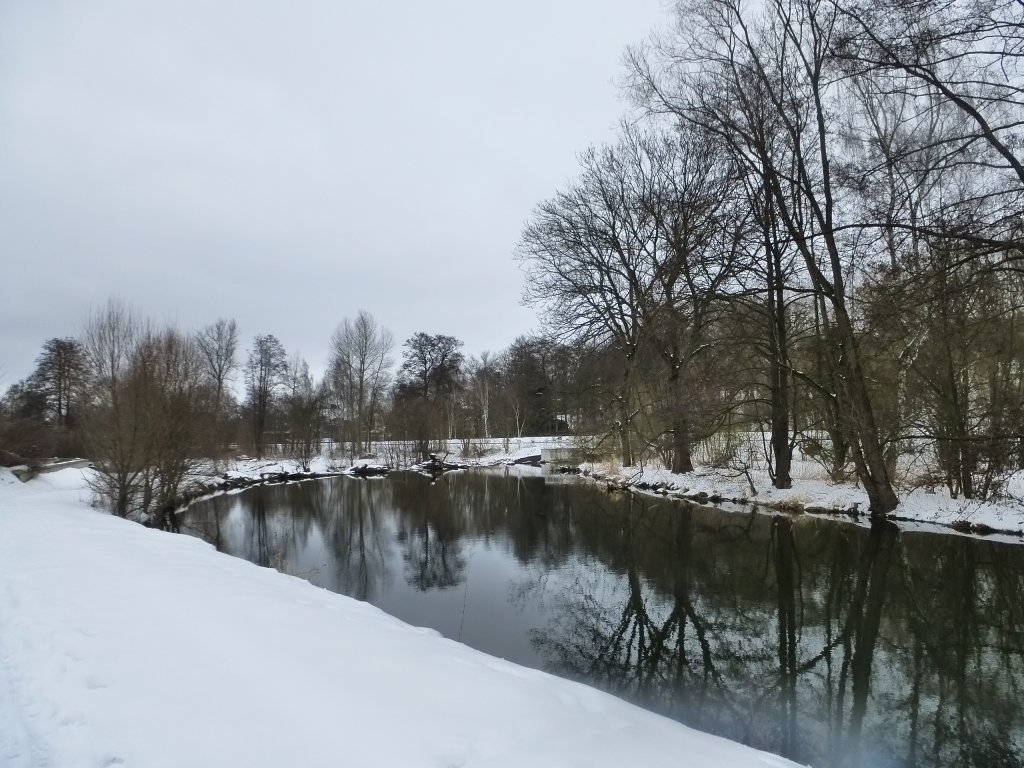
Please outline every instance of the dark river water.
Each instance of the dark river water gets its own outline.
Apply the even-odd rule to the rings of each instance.
[[[198,503],[182,516],[182,528],[225,551],[369,602],[413,625],[428,626],[483,651],[598,687],[684,723],[816,766],[1024,766],[1024,547],[945,534],[900,531],[888,525],[869,528],[819,519],[724,511],[655,497],[611,495],[595,484],[515,469],[452,473],[435,482],[408,472],[370,481],[346,478],[258,488]]]

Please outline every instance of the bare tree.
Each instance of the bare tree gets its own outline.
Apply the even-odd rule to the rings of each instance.
[[[88,318],[82,343],[90,369],[90,388],[83,416],[84,432],[95,471],[90,484],[118,515],[159,513],[162,525],[170,524],[173,510],[197,460],[201,430],[213,412],[209,389],[203,386],[201,357],[193,340],[173,328],[155,330],[120,302],[112,299],[105,308]]]
[[[303,469],[308,472],[312,458],[319,454],[324,422],[324,409],[326,398],[326,388],[315,383],[305,360],[296,354],[289,363],[286,378],[286,391],[282,399],[285,423],[288,434],[287,444],[289,453],[300,462]]]
[[[91,314],[85,325],[82,343],[89,366],[92,385],[83,421],[89,456],[93,460],[95,472],[90,482],[94,490],[102,497],[108,499],[113,513],[124,518],[131,512],[148,464],[148,437],[143,420],[146,404],[145,388],[133,368],[136,349],[146,330],[146,324],[120,301],[111,299],[104,308]]]
[[[238,366],[237,356],[238,338],[237,323],[232,319],[220,318],[214,323],[205,327],[196,334],[195,342],[201,358],[204,376],[213,391],[214,426],[213,434],[217,447],[224,448],[231,440],[227,430],[229,417],[227,411],[228,404],[233,401],[227,388]]]
[[[642,338],[640,294],[649,288],[649,265],[655,263],[660,234],[648,210],[637,203],[628,185],[629,174],[628,153],[620,146],[588,149],[580,158],[582,168],[579,180],[539,205],[521,236],[517,255],[526,268],[526,301],[541,309],[551,336],[584,344],[613,344],[621,357],[621,378],[611,389],[615,416],[612,430],[618,437],[621,463],[627,467],[634,463],[633,419],[636,414],[635,394],[631,380]]]
[[[395,415],[400,423],[393,424],[399,431],[417,442],[417,449],[422,453],[428,453],[431,439],[445,439],[454,437],[454,419],[457,396],[461,388],[463,355],[460,350],[464,343],[452,336],[419,332],[404,343],[403,361],[394,391]]]
[[[238,341],[237,325],[235,320],[222,318],[204,328],[196,334],[196,344],[201,356],[204,374],[214,389],[214,403],[218,412],[222,405],[224,391],[238,365],[236,357]]]
[[[680,6],[676,37],[663,41],[659,49],[662,70],[654,69],[642,53],[632,55],[635,92],[655,110],[665,111],[717,134],[754,173],[761,174],[784,232],[801,258],[821,310],[829,338],[828,363],[831,379],[821,392],[835,401],[859,477],[867,492],[874,515],[885,516],[897,504],[865,372],[865,365],[850,303],[851,256],[859,255],[844,235],[851,221],[844,219],[843,188],[837,175],[839,134],[835,117],[841,108],[843,73],[831,51],[840,21],[834,8],[809,0],[768,0],[762,8],[746,7],[732,0],[698,0]],[[774,117],[772,135],[764,134],[766,109]]]
[[[707,384],[700,379],[698,362],[716,347],[715,325],[726,305],[722,300],[737,290],[736,274],[747,265],[741,245],[751,224],[734,167],[710,133],[684,128],[668,134],[632,138],[634,174],[644,182],[637,195],[639,204],[647,206],[662,239],[650,268],[652,288],[639,296],[648,343],[663,363],[670,389],[669,428],[672,440],[672,471],[689,472],[693,470],[691,454],[694,433],[706,437],[714,421],[713,412],[712,400],[696,396]]]
[[[460,349],[464,343],[453,337],[442,334],[433,335],[419,332],[404,343],[405,350],[401,370],[402,379],[411,387],[417,390],[425,400],[436,400],[451,392],[457,385],[457,379],[463,359]]]
[[[353,322],[346,317],[332,335],[329,368],[330,382],[336,397],[343,407],[345,416],[352,424],[352,450],[356,456],[370,448],[375,422],[381,406],[382,399],[389,383],[393,361],[391,354],[394,344],[391,331],[379,326],[371,314],[361,309]]]
[[[883,0],[876,2],[830,0],[830,9],[842,24],[834,42],[836,54],[870,75],[898,73],[908,76],[901,92],[917,101],[940,99],[962,114],[966,122],[963,132],[945,137],[943,144],[948,152],[977,143],[985,144],[991,154],[980,167],[998,170],[1019,192],[1024,186],[1024,159],[1017,134],[1024,123],[1024,82],[1021,64],[1024,53],[1024,8],[1019,0],[955,0],[923,1]]]
[[[161,525],[173,529],[173,512],[180,502],[180,495],[201,458],[199,452],[201,437],[207,424],[215,415],[213,391],[204,382],[203,359],[194,339],[173,328],[165,328],[142,339],[135,356],[136,384],[147,388],[146,426],[148,433],[147,466],[144,475],[146,482],[143,492],[143,511],[155,510]]]
[[[256,336],[249,354],[245,370],[245,377],[247,400],[252,429],[254,449],[257,457],[263,458],[266,448],[266,435],[275,399],[281,386],[286,369],[287,360],[284,348],[279,340],[272,334]]]
[[[694,130],[642,133],[628,126],[616,145],[588,151],[581,157],[582,176],[571,188],[542,204],[523,234],[519,254],[527,268],[527,300],[541,308],[552,333],[566,338],[616,346],[622,358],[621,384],[616,395],[616,425],[623,465],[630,465],[634,460],[632,441],[639,406],[634,378],[641,351],[647,346],[661,362],[670,385],[667,432],[673,444],[672,467],[676,472],[692,472],[691,447],[698,413],[694,375],[696,359],[710,348],[708,332],[714,322],[721,296],[730,289],[738,257],[737,234],[745,229],[744,212],[730,199],[737,180],[708,134]]]
[[[467,375],[470,389],[476,408],[479,409],[481,433],[484,438],[490,438],[490,411],[491,395],[495,385],[496,373],[494,363],[494,357],[489,351],[484,351],[477,357],[470,357],[467,364]]]

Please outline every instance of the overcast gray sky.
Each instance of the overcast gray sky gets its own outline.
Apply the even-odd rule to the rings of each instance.
[[[237,319],[245,347],[256,333],[275,333],[289,352],[300,351],[316,369],[323,365],[331,333],[341,319],[366,308],[401,341],[418,331],[454,334],[466,342],[466,352],[496,351],[537,326],[535,314],[519,305],[522,280],[511,253],[530,210],[575,173],[577,152],[611,137],[625,106],[613,82],[622,73],[621,52],[667,18],[662,0],[399,1],[271,0],[0,0],[0,388],[28,375],[44,340],[78,333],[89,310],[117,295],[150,317],[192,330],[223,316]]]

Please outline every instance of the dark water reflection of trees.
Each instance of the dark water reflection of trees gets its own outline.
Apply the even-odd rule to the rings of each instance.
[[[189,512],[184,526],[228,552],[304,577],[330,589],[381,604],[399,614],[401,601],[462,590],[462,621],[472,614],[465,601],[502,612],[530,641],[527,654],[501,644],[481,649],[598,686],[683,722],[818,766],[1007,766],[1024,764],[1024,659],[1024,547],[940,534],[902,532],[890,525],[862,528],[836,522],[707,509],[648,497],[610,496],[594,485],[550,483],[539,477],[484,472],[449,475],[433,485],[418,476],[396,476],[385,481],[336,480],[266,488],[209,501]],[[470,562],[500,553],[503,589],[469,588]],[[439,610],[437,628],[447,632],[458,619]]]

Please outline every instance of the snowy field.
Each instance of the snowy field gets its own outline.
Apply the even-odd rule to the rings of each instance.
[[[129,766],[243,766],[247,768],[321,765],[411,768],[657,766],[787,766],[793,763],[688,728],[587,687],[507,663],[399,621],[366,604],[313,587],[309,583],[221,554],[195,538],[159,532],[91,509],[82,469],[66,469],[22,483],[0,468],[0,767],[15,768]]]

